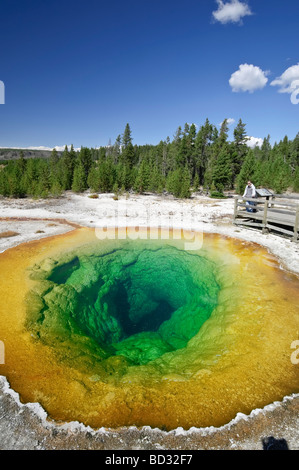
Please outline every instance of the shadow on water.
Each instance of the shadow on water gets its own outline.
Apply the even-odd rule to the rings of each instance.
[[[262,441],[263,446],[263,450],[289,450],[287,442],[285,439],[276,439],[272,436],[265,438]]]

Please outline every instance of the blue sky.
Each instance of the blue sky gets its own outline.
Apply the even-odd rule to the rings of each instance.
[[[49,147],[69,145],[94,147],[113,143],[118,135],[123,133],[126,123],[130,124],[135,145],[155,144],[169,136],[171,140],[178,126],[193,122],[199,126],[207,119],[217,126],[226,118],[231,120],[231,132],[240,117],[245,124],[248,135],[257,138],[271,137],[271,142],[278,141],[286,135],[292,140],[299,131],[299,107],[296,91],[299,87],[298,0],[222,0],[172,0],[108,0],[60,0],[42,1],[32,0],[1,0],[0,57],[0,79],[5,85],[5,104],[0,105],[0,147]]]

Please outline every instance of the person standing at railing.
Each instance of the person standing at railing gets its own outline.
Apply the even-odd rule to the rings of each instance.
[[[250,181],[248,181],[247,185],[244,192],[243,197],[251,199],[256,197],[256,189],[252,182]],[[255,203],[251,201],[247,201],[246,204],[246,211],[249,212],[254,212],[255,210],[251,207],[248,206],[255,206]]]

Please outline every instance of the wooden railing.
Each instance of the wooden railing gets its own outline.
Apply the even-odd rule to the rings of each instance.
[[[235,196],[234,215],[234,224],[247,226],[261,229],[263,233],[269,233],[269,231],[274,231],[282,234],[291,237],[293,241],[298,241],[299,223],[299,197],[295,196],[290,197],[288,196],[274,195],[267,199],[263,198],[245,198],[241,196]],[[249,211],[251,208],[253,212]]]

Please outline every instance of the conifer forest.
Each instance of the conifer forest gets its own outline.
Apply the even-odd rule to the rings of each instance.
[[[72,146],[59,153],[54,148],[49,158],[25,158],[21,149],[17,159],[0,162],[0,192],[2,196],[20,198],[29,197],[38,198],[57,197],[67,190],[79,193],[89,190],[94,193],[110,193],[119,194],[126,191],[132,191],[138,194],[149,192],[160,194],[166,192],[178,198],[189,198],[193,192],[202,191],[212,197],[224,197],[226,191],[235,191],[242,195],[248,179],[252,181],[256,187],[265,187],[278,194],[288,191],[299,192],[299,132],[292,141],[286,136],[281,141],[271,145],[269,136],[265,137],[261,146],[249,147],[246,126],[240,118],[233,131],[233,140],[228,139],[229,128],[227,118],[218,128],[207,119],[201,127],[187,123],[182,127],[178,127],[172,139],[168,137],[157,145],[134,145],[130,124],[126,125],[123,133],[118,136],[113,144],[98,148],[82,147],[76,150]]]

